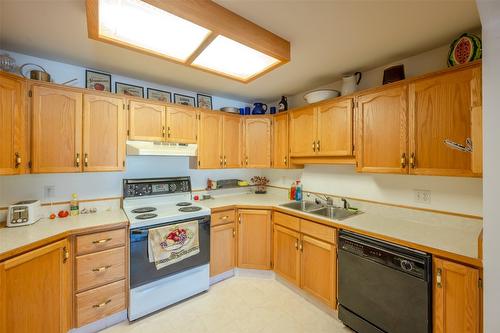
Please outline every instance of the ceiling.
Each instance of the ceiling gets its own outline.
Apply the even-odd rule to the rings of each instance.
[[[356,70],[366,70],[449,43],[455,37],[462,32],[480,28],[480,21],[475,2],[467,0],[445,1],[407,0],[386,1],[376,0],[359,1],[345,0],[302,1],[298,0],[255,1],[241,0],[217,0],[216,2],[291,42],[291,62],[248,84],[241,83],[133,51],[87,38],[85,0],[0,0],[0,48],[110,72],[139,79],[205,93],[249,101],[257,99],[268,101],[277,99],[281,95],[293,95],[336,80],[344,73]]]

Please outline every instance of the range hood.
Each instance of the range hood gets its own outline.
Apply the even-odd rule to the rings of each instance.
[[[195,144],[168,143],[162,142],[134,141],[133,141],[127,141],[127,155],[142,155],[165,156],[197,156],[197,145]]]

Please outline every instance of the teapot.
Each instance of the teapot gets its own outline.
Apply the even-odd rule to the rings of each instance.
[[[342,83],[341,94],[342,96],[351,94],[357,90],[357,87],[360,82],[362,77],[362,73],[360,72],[356,72],[353,74],[343,75],[342,79]]]
[[[268,107],[267,104],[262,103],[258,102],[256,103],[254,103],[254,107],[252,111],[252,114],[265,114],[267,110]]]

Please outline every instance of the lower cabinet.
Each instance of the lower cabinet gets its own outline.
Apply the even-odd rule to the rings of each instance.
[[[210,258],[210,276],[215,276],[225,272],[234,269],[236,261],[236,227],[234,222],[224,224],[211,227],[211,235],[210,239],[211,245],[210,249],[211,253]]]
[[[271,235],[272,231],[271,220],[271,211],[267,210],[260,210],[244,209],[238,211],[238,267],[242,268],[267,270],[271,269]]]
[[[306,220],[301,220],[297,223],[298,218],[277,212],[274,215],[274,272],[314,296],[332,308],[336,308],[336,264],[335,229]]]
[[[457,332],[466,333],[476,333],[480,331],[480,283],[479,270],[466,266],[435,257],[433,260],[433,274],[434,278],[433,295],[433,313],[434,333],[453,333]]]
[[[71,309],[71,266],[69,260],[69,242],[64,239],[0,263],[0,332],[4,333],[67,332],[70,327]]]

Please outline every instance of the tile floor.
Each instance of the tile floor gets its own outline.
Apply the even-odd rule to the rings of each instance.
[[[267,279],[248,277],[234,277],[212,286],[209,292],[200,295],[131,324],[124,322],[102,331],[106,333],[147,333],[151,332],[180,333],[264,333],[268,332],[277,333],[346,333],[352,331],[344,326],[339,320],[321,310],[287,287],[273,279]]]

